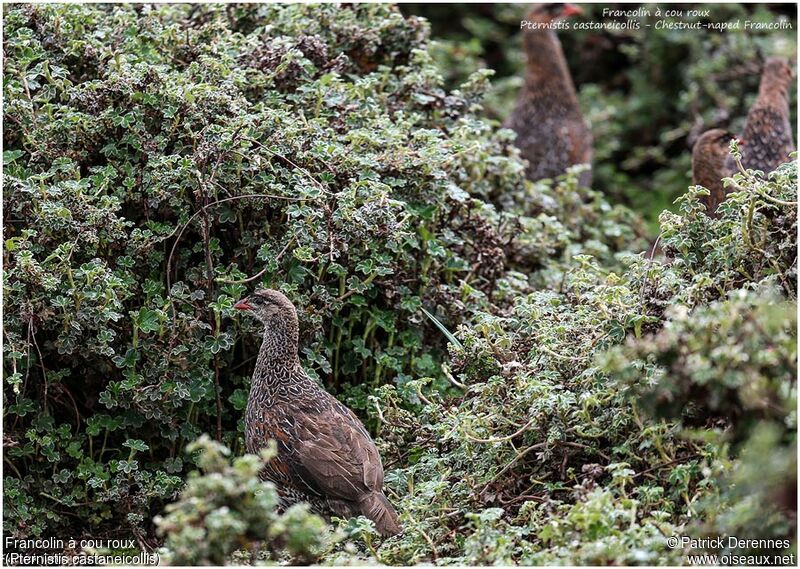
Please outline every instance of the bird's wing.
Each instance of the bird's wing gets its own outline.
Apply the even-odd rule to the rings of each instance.
[[[354,502],[368,492],[381,489],[383,482],[383,470],[377,449],[358,420],[349,410],[339,408],[335,405],[318,413],[301,412],[294,416],[295,454],[293,464],[296,474],[310,487],[317,488],[326,496]]]

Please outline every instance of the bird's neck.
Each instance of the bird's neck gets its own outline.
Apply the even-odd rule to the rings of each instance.
[[[554,31],[546,29],[527,30],[524,39],[525,51],[527,55],[525,86],[530,98],[546,98],[568,104],[573,103],[577,104],[577,96],[561,45]]]
[[[259,358],[263,358],[270,361],[285,361],[289,360],[296,361],[298,356],[298,342],[299,334],[297,321],[276,316],[265,324]]]
[[[293,372],[300,366],[298,355],[298,326],[296,321],[275,318],[266,324],[253,378],[252,391],[274,391],[281,385],[292,381]]]
[[[759,92],[757,100],[760,106],[785,107],[788,114],[788,86],[778,81],[771,81],[763,80],[759,87]]]

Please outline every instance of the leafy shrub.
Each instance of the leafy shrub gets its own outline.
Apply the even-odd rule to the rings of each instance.
[[[375,402],[381,414],[385,454],[410,463],[389,478],[403,496],[399,508],[409,520],[405,536],[382,545],[381,558],[394,563],[414,563],[431,556],[442,562],[509,562],[593,564],[675,562],[678,551],[666,551],[663,536],[710,531],[692,522],[702,510],[711,528],[748,528],[759,518],[734,513],[766,496],[764,515],[782,495],[782,512],[755,536],[785,537],[795,530],[787,500],[796,428],[794,413],[796,394],[795,272],[797,171],[793,162],[764,178],[749,172],[734,177],[739,186],[718,221],[703,215],[697,187],[681,199],[682,214],[663,214],[662,238],[671,258],[665,264],[632,254],[623,273],[611,272],[586,256],[575,257],[558,290],[542,290],[517,299],[511,311],[479,314],[457,332],[464,350],[453,348],[453,383],[464,387],[459,398],[426,397],[419,415],[404,410],[393,386],[384,386]],[[754,469],[752,451],[729,450],[723,430],[748,438],[774,422],[783,424],[770,479],[747,478]],[[497,557],[471,558],[464,533],[481,518],[498,544]],[[487,513],[491,507],[502,511],[490,519],[473,517]],[[653,401],[666,412],[653,414]],[[746,485],[731,484],[735,478],[748,480]]]
[[[179,500],[160,521],[174,562],[236,561],[238,546],[263,547],[275,562],[285,552],[299,561],[414,563],[651,563],[676,561],[656,533],[753,527],[757,519],[739,506],[766,497],[786,503],[781,473],[794,464],[791,371],[793,328],[776,306],[795,306],[797,165],[788,164],[767,176],[742,171],[732,179],[738,187],[715,219],[706,218],[694,187],[661,220],[661,241],[669,261],[645,259],[641,220],[594,190],[578,187],[576,169],[551,183],[527,183],[509,133],[485,121],[481,99],[489,88],[487,72],[474,73],[449,91],[430,54],[426,23],[385,6],[279,5],[17,5],[4,8],[4,122],[17,126],[4,132],[6,451],[4,530],[17,538],[71,532],[153,533],[152,518],[179,495],[189,469],[182,448],[205,431],[240,456],[249,369],[258,347],[255,327],[235,316],[232,304],[252,286],[280,287],[299,308],[305,368],[364,417],[379,442],[389,491],[402,516],[404,535],[379,542],[364,519],[344,522],[350,539],[322,552],[319,520],[298,509],[276,516],[272,490],[256,483],[257,462],[249,457],[229,466],[217,444],[206,441],[205,475],[191,477]],[[659,392],[685,401],[701,385],[713,397],[686,416],[649,404]],[[694,373],[698,357],[680,350],[684,338],[704,352],[700,357],[727,365],[737,353],[766,352],[702,376]],[[770,449],[770,487],[757,485],[750,448]],[[788,512],[761,528],[767,535],[788,535],[794,524]],[[741,399],[755,387],[779,407],[743,407]],[[713,420],[699,436],[687,430],[699,416]],[[454,332],[459,346],[451,346],[437,324]],[[739,339],[759,327],[779,333]],[[714,430],[735,432],[734,447]],[[731,332],[721,346],[714,336],[720,328]],[[200,533],[204,547],[187,547]]]
[[[230,450],[204,435],[187,447],[187,452],[199,452],[198,463],[203,473],[191,472],[178,500],[166,507],[166,516],[154,518],[159,533],[166,536],[164,552],[166,562],[175,565],[222,565],[230,561],[233,552],[247,548],[252,556],[273,553],[278,560],[284,553],[296,564],[309,562],[315,560],[325,543],[325,521],[308,511],[307,505],[296,505],[277,515],[278,497],[273,485],[261,483],[257,475],[263,466],[262,460],[270,460],[270,453],[266,450],[261,458],[251,455],[236,458],[231,465],[228,458]]]
[[[530,285],[522,271],[545,265],[553,254],[574,255],[583,249],[610,256],[636,237],[620,221],[603,221],[610,237],[580,230],[563,204],[582,197],[571,182],[568,190],[526,185],[510,141],[480,120],[480,95],[487,87],[485,74],[477,74],[459,90],[447,93],[425,49],[425,26],[385,6],[96,6],[17,5],[5,9],[5,120],[18,128],[6,129],[4,161],[6,343],[9,457],[13,467],[6,486],[14,489],[6,527],[17,536],[38,535],[73,521],[51,506],[59,503],[93,526],[116,524],[121,515],[135,532],[145,531],[150,517],[179,489],[184,468],[180,449],[206,431],[239,453],[250,362],[258,348],[251,323],[239,323],[231,305],[252,285],[281,287],[299,307],[306,369],[360,410],[370,390],[389,381],[401,387],[417,376],[438,376],[437,390],[449,386],[437,365],[446,355],[440,333],[419,311],[423,305],[450,326]],[[526,195],[541,205],[527,221],[478,199],[499,188],[510,195]],[[601,220],[608,205],[594,195],[580,210]]]
[[[796,376],[796,316],[793,303],[774,296],[735,290],[728,299],[699,307],[690,314],[686,307],[679,305],[673,310],[663,329],[654,335],[631,342],[620,354],[617,375],[626,379],[636,391],[645,411],[658,416],[681,420],[682,424],[700,427],[718,423],[732,429],[732,440],[737,440],[754,429],[754,423],[764,420],[783,421],[796,406],[795,390],[786,390]]]
[[[792,545],[788,548],[776,547],[744,547],[744,552],[751,554],[763,554],[765,549],[772,554],[796,554],[797,502],[796,498],[797,476],[796,427],[790,432],[785,425],[775,422],[757,423],[740,454],[740,460],[732,461],[719,476],[719,491],[707,496],[698,506],[700,516],[695,524],[697,533],[702,536],[727,535],[745,535],[752,539],[783,540]],[[732,552],[728,545],[727,552]]]
[[[715,222],[703,214],[697,197],[706,190],[694,187],[680,200],[683,216],[662,213],[662,233],[666,250],[675,255],[670,268],[683,274],[681,291],[669,300],[668,320],[657,334],[633,340],[605,354],[605,366],[619,382],[628,386],[645,413],[678,422],[691,438],[710,441],[720,449],[712,491],[699,502],[700,520],[693,529],[703,535],[736,535],[793,540],[796,524],[796,447],[797,365],[796,305],[797,161],[782,165],[767,177],[744,169],[727,182],[734,186],[720,219]],[[650,297],[662,296],[663,283],[675,281],[656,276]],[[742,458],[730,461],[728,445],[733,445],[733,456]]]
[[[615,376],[629,385],[639,401],[643,412],[675,421],[684,429],[688,438],[711,442],[720,449],[709,491],[699,502],[697,520],[691,530],[703,536],[728,535],[793,540],[796,526],[796,441],[797,371],[796,302],[789,302],[768,289],[755,291],[735,290],[727,298],[696,309],[690,313],[685,306],[678,305],[663,329],[655,335],[630,342],[608,357]]]

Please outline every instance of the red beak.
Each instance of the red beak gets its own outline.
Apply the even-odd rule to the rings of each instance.
[[[234,305],[234,308],[240,310],[250,310],[253,308],[247,303],[247,299],[242,299]]]
[[[562,13],[563,17],[568,17],[578,15],[583,15],[583,10],[579,6],[572,4],[565,4]]]

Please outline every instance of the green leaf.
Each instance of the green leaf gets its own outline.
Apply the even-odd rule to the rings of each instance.
[[[461,350],[465,350],[463,346],[459,340],[432,314],[423,307],[419,307],[423,312],[437,327],[444,334],[448,341]]]
[[[127,439],[122,445],[126,447],[138,451],[144,451],[149,450],[150,447],[143,441],[138,439]]]
[[[13,162],[18,158],[24,155],[24,151],[20,150],[8,150],[3,152],[3,166],[7,165]]]
[[[154,332],[159,331],[161,326],[160,321],[159,312],[145,308],[141,308],[136,315],[136,323],[139,329],[144,332]]]

